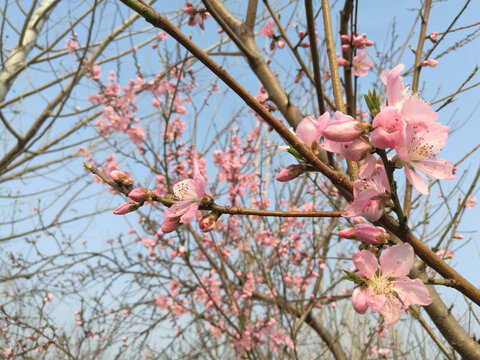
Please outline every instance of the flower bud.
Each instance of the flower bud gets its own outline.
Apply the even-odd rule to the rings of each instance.
[[[378,245],[387,243],[390,237],[388,233],[381,227],[376,227],[366,224],[360,224],[355,226],[355,231],[358,239],[365,243],[372,245]]]
[[[356,233],[355,228],[347,228],[338,232],[337,235],[343,238],[348,239],[356,239]]]
[[[133,185],[133,180],[125,173],[121,171],[115,170],[113,170],[110,174],[111,179],[118,185],[128,187]]]
[[[142,203],[146,201],[151,201],[152,199],[152,192],[144,188],[136,188],[131,191],[128,195],[132,200],[138,202]]]
[[[176,230],[180,225],[180,218],[178,217],[168,217],[162,222],[161,227],[163,233],[165,234],[170,233]]]
[[[136,202],[132,201],[133,202],[127,202],[121,205],[113,211],[114,214],[119,215],[127,214],[128,213],[137,210],[140,206],[141,205]]]
[[[202,217],[199,222],[199,227],[202,232],[208,232],[212,231],[216,229],[216,223],[221,214],[220,214],[216,212],[212,212]]]
[[[296,178],[305,172],[305,166],[301,164],[292,164],[281,170],[279,174],[277,175],[276,180],[282,182],[286,182],[292,180]]]
[[[362,122],[351,119],[346,120],[342,119],[343,120],[336,120],[327,125],[324,131],[324,137],[330,140],[340,142],[348,142],[353,140],[357,138],[366,132],[370,130],[371,127],[368,121]]]
[[[278,40],[277,42],[277,46],[279,49],[283,49],[285,46],[285,42],[282,40]]]
[[[425,67],[426,66],[435,67],[439,65],[437,64],[439,64],[437,60],[433,59],[428,59],[424,61],[423,61],[421,65]]]
[[[337,59],[338,66],[342,67],[347,65],[347,63],[348,63],[346,59],[342,58],[337,58],[336,61]]]
[[[354,289],[352,295],[352,304],[354,309],[357,313],[364,314],[368,308],[369,306],[368,301],[367,288],[366,288],[359,286]]]

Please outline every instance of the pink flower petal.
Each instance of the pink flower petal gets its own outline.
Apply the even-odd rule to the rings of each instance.
[[[406,243],[401,243],[393,246],[386,249],[380,258],[380,268],[383,276],[390,277],[400,277],[408,275],[413,266],[415,256],[413,249],[411,245]]]
[[[374,277],[375,274],[378,269],[378,262],[376,257],[370,251],[366,250],[362,250],[354,253],[352,259],[356,267],[359,271],[358,275],[369,279]]]
[[[422,305],[424,306],[432,304],[432,300],[429,296],[429,292],[423,282],[419,279],[411,279],[405,276],[396,280],[394,283],[394,289],[406,308],[413,304]]]

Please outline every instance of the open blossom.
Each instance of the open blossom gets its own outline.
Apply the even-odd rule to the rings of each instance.
[[[259,32],[259,34],[269,37],[273,37],[274,35],[274,24],[273,19],[269,19],[269,21],[263,26]]]
[[[352,296],[353,305],[355,310],[360,313],[364,313],[369,306],[373,312],[379,312],[384,318],[387,325],[393,325],[399,320],[402,308],[406,309],[413,304],[426,306],[431,304],[432,300],[429,296],[428,290],[420,279],[411,279],[407,276],[413,266],[415,257],[413,249],[408,243],[403,243],[387,248],[380,258],[380,268],[374,254],[367,250],[357,251],[352,257],[353,262],[358,270],[357,275],[364,279],[364,284],[354,289]]]
[[[173,185],[174,198],[175,200],[174,204],[163,213],[164,216],[168,218],[178,218],[180,223],[186,224],[190,222],[195,216],[198,210],[201,201],[205,194],[205,178],[200,173],[198,165],[198,161],[195,156],[193,159],[193,179],[185,179]]]
[[[368,55],[366,49],[361,49],[353,59],[352,62],[352,72],[355,76],[364,77],[367,75],[369,70],[373,67],[373,63],[367,58]]]
[[[372,176],[366,179],[360,180],[356,180],[354,183],[354,200],[342,214],[342,216],[347,217],[363,216],[370,221],[376,221],[382,216],[385,206],[385,201],[389,198],[390,188],[385,170],[382,164],[377,164]]]
[[[298,139],[302,142],[309,147],[316,147],[319,141],[324,129],[328,122],[330,118],[330,113],[326,112],[317,119],[313,116],[309,116],[303,119],[298,125],[295,133]]]
[[[406,147],[406,151],[398,150],[397,155],[398,159],[395,159],[397,165],[403,165],[407,178],[419,194],[428,194],[428,187],[422,178],[415,170],[418,170],[425,174],[437,179],[448,180],[455,178],[453,175],[454,168],[451,162],[443,159],[434,157],[445,145],[448,135],[449,127],[443,125],[439,123],[428,124],[426,129],[420,129],[416,126],[407,126],[405,139]]]
[[[198,10],[194,7],[190,1],[186,1],[186,5],[183,9],[183,13],[190,15],[188,22],[189,27],[190,26],[195,26],[197,23],[202,30],[204,30],[205,29],[204,24],[204,20],[205,20],[211,16],[211,14],[204,9],[200,10]]]
[[[474,196],[470,195],[469,195],[466,200],[465,203],[465,207],[469,210],[471,210],[477,204],[477,200]]]

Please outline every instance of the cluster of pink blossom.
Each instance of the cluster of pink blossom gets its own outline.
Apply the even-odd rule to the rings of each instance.
[[[344,57],[338,57],[337,62],[339,66],[346,66],[351,65],[347,59],[352,59],[351,67],[352,67],[352,73],[356,76],[361,77],[365,77],[373,66],[372,61],[368,59],[368,54],[365,48],[371,46],[374,44],[371,40],[366,40],[367,34],[363,34],[359,35],[353,35],[349,34],[341,35],[342,50],[344,54]],[[352,58],[351,51],[354,49],[359,49],[360,51]]]
[[[280,36],[275,35],[274,27],[274,23],[273,19],[269,19],[269,21],[263,26],[259,32],[259,34],[263,35],[271,39],[270,48],[273,52],[277,46],[280,49],[284,49],[285,43],[281,38]]]
[[[374,156],[376,149],[393,150],[397,153],[388,159],[392,168],[403,168],[407,178],[416,190],[421,194],[428,194],[428,187],[417,171],[437,179],[452,179],[454,168],[450,161],[434,157],[445,145],[449,129],[437,121],[438,115],[427,103],[408,91],[400,74],[404,68],[402,64],[389,71],[383,71],[381,79],[386,86],[387,98],[387,105],[380,108],[380,103],[373,107],[372,122],[358,120],[336,111],[334,121],[330,121],[330,113],[325,113],[317,119],[311,116],[304,118],[295,131],[297,138],[314,151],[319,147],[355,162],[365,160],[360,168],[360,179],[355,181],[353,190],[354,200],[341,215],[345,217],[364,217],[370,221],[377,221],[383,214],[386,207],[392,205],[390,184],[383,162]],[[411,246],[403,244],[387,248],[381,258],[381,269],[377,272],[376,257],[368,251],[357,252],[354,256],[354,262],[368,286],[358,287],[352,297],[355,309],[363,314],[369,305],[374,312],[378,310],[385,318],[388,324],[393,324],[399,319],[401,307],[408,308],[409,304],[428,305],[431,301],[428,297],[428,293],[421,280],[411,280],[406,277],[413,264],[414,255]],[[350,239],[357,239],[369,245],[382,246],[389,242],[389,236],[383,228],[369,225],[360,220],[354,227],[340,231],[339,236]],[[278,174],[277,181],[289,181],[312,169],[306,163],[288,165]],[[405,267],[398,267],[395,272],[387,267],[400,264],[405,258],[409,265]],[[375,271],[371,269],[375,261]]]
[[[75,33],[73,35],[69,37],[66,41],[65,46],[68,50],[68,53],[71,55],[75,54],[76,52],[77,47],[78,49],[79,44],[77,40],[78,35],[79,34]]]
[[[188,15],[189,15],[188,25],[194,27],[197,23],[202,31],[206,28],[204,26],[204,22],[207,18],[211,17],[211,15],[205,8],[201,9],[196,9],[190,1],[186,1],[186,5],[183,9],[183,12]]]

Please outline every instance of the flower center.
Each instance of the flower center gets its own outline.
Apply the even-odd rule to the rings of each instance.
[[[367,283],[371,288],[373,293],[373,295],[384,295],[390,297],[396,297],[395,293],[393,289],[393,281],[389,278],[384,276],[380,273],[376,273],[374,277],[368,280]]]

